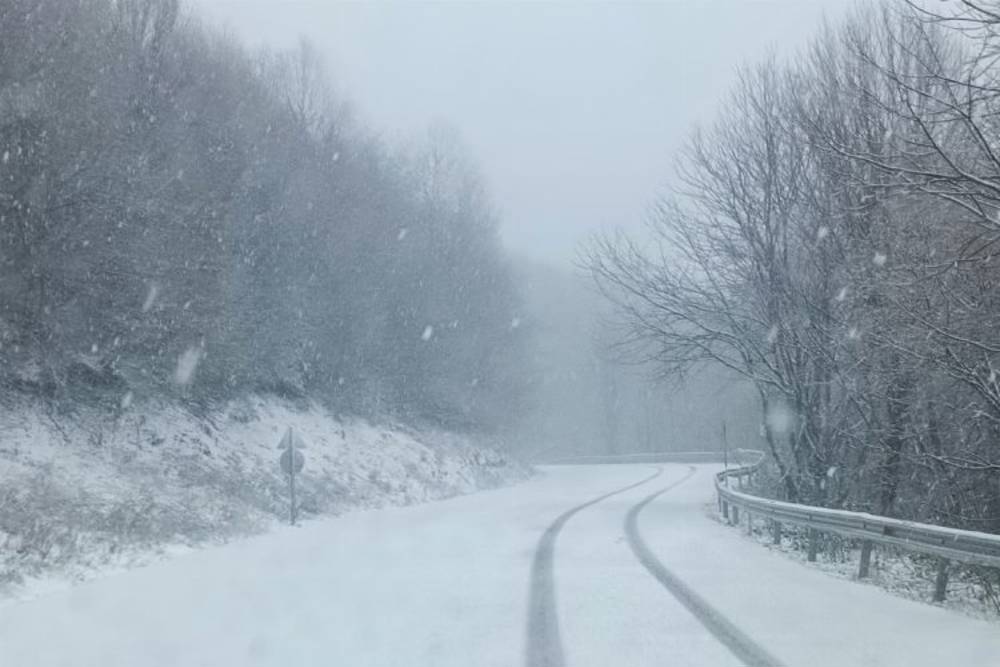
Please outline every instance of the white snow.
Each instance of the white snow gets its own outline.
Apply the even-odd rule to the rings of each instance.
[[[272,533],[219,548],[198,551],[139,570],[129,571],[27,602],[0,604],[0,664],[24,667],[98,665],[102,667],[225,666],[348,665],[361,666],[507,667],[520,664],[530,561],[538,535],[554,514],[603,492],[610,479],[603,474],[567,485],[535,479],[520,486],[520,492],[491,491],[409,508],[354,513],[335,519],[309,522],[296,529],[281,527]],[[611,483],[635,476],[623,470]]]
[[[192,552],[144,569],[129,571],[27,602],[0,604],[0,664],[27,667],[70,665],[133,667],[244,665],[251,667],[340,664],[363,666],[507,667],[522,664],[530,568],[539,536],[558,514],[594,497],[649,476],[651,465],[557,466],[523,485],[411,508],[364,512],[310,523],[219,548]],[[711,605],[789,667],[933,667],[995,664],[1000,652],[1000,633],[994,625],[823,574],[765,549],[710,517],[713,466],[700,466],[697,475],[651,504],[639,518],[639,527],[658,559]],[[685,665],[695,667],[735,667],[739,663],[637,563],[621,533],[625,512],[641,499],[686,474],[687,466],[675,465],[651,482],[582,511],[565,525],[555,549],[556,601],[567,664],[578,667]]]
[[[176,547],[262,531],[287,515],[287,488],[279,469],[277,443],[289,425],[310,444],[306,467],[298,481],[304,518],[375,506],[411,504],[468,492],[521,478],[525,471],[471,438],[431,429],[416,430],[335,417],[319,405],[296,405],[270,398],[252,397],[230,402],[199,417],[172,403],[142,400],[128,392],[120,399],[121,414],[81,406],[71,415],[54,414],[43,402],[24,400],[7,404],[0,414],[0,599],[5,595],[29,596],[38,590],[92,577],[106,569],[145,563]],[[21,576],[28,581],[11,589]]]
[[[711,467],[703,466],[696,477],[647,509],[639,520],[641,530],[664,564],[748,635],[789,666],[832,667],[855,665],[870,667],[939,667],[943,665],[993,665],[1000,654],[1000,627],[928,604],[900,598],[872,586],[838,579],[774,553],[743,537],[740,528],[727,527],[715,520],[715,504],[711,490]]]
[[[924,603],[928,600],[931,583],[936,575],[934,559],[915,560],[910,553],[880,546],[873,551],[869,575],[864,585],[875,585],[891,593]],[[785,536],[780,545],[773,545],[770,527],[760,522],[755,522],[752,538],[764,548],[796,561],[804,567],[814,568],[830,575],[857,582],[858,563],[860,556],[860,545],[841,542],[832,553],[820,552],[817,562],[807,562],[805,530],[791,526],[784,526]],[[953,568],[948,583],[946,599],[939,606],[981,619],[998,622],[1000,614],[984,590],[981,581],[969,576],[965,570]]]

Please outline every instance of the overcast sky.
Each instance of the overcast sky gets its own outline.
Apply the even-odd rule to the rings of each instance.
[[[515,252],[564,264],[572,261],[579,241],[605,226],[637,227],[648,204],[669,180],[675,151],[695,124],[711,118],[715,104],[731,85],[737,64],[761,59],[770,49],[792,56],[825,17],[836,18],[854,3],[847,0],[674,0],[655,3],[339,3],[328,0],[187,0],[211,24],[225,26],[249,44],[288,48],[304,35],[324,52],[337,88],[349,95],[363,120],[389,137],[407,137],[423,132],[431,122],[444,119],[456,126],[481,166],[502,216],[504,241]]]

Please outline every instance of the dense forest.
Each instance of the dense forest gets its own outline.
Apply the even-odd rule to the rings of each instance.
[[[826,26],[794,62],[774,59],[744,69],[714,123],[693,135],[679,160],[676,187],[654,207],[647,238],[606,237],[590,247],[589,264],[601,287],[617,306],[623,342],[668,373],[689,373],[708,363],[725,366],[755,386],[763,422],[763,442],[775,474],[773,493],[794,501],[865,510],[981,530],[1000,531],[1000,397],[997,296],[1000,230],[1000,82],[995,64],[1000,45],[1000,15],[984,4],[959,1],[934,14],[904,3],[859,11],[840,26]]]
[[[348,103],[334,94],[316,51],[305,42],[294,52],[250,54],[231,38],[200,25],[173,0],[3,0],[0,19],[0,378],[6,386],[52,398],[98,396],[115,404],[151,394],[170,394],[196,403],[254,390],[315,397],[344,412],[428,420],[445,425],[491,429],[516,410],[523,395],[523,340],[512,274],[499,243],[497,215],[455,131],[435,125],[424,141],[403,147],[387,144],[355,118]]]

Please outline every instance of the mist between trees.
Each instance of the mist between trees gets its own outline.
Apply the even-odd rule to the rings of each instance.
[[[752,388],[738,376],[717,367],[706,367],[684,378],[661,376],[659,366],[622,354],[616,343],[608,305],[586,280],[586,275],[574,275],[538,262],[517,262],[516,281],[520,287],[530,335],[527,346],[529,374],[528,407],[516,422],[517,436],[524,450],[544,460],[582,454],[604,455],[672,451],[721,451],[723,421],[727,424],[729,447],[760,447],[759,420]]]
[[[497,218],[474,169],[453,131],[435,126],[424,143],[402,147],[386,145],[352,116],[349,105],[332,92],[316,52],[305,42],[295,52],[250,54],[235,41],[200,25],[172,0],[5,0],[0,8],[0,361],[5,385],[51,397],[119,402],[125,396],[168,393],[196,403],[254,390],[317,398],[353,414],[391,416],[490,430],[517,411],[525,393],[523,341],[512,274],[498,241]]]
[[[773,493],[788,500],[871,511],[980,530],[1000,531],[1000,384],[997,379],[1000,258],[1000,84],[996,62],[1000,49],[1000,4],[993,1],[934,3],[935,15],[903,1],[859,10],[840,25],[821,27],[808,49],[793,61],[770,60],[744,69],[713,124],[692,136],[678,162],[678,186],[655,205],[646,238],[604,237],[589,247],[588,263],[603,292],[614,302],[630,352],[671,374],[690,373],[708,364],[722,365],[751,383],[757,394],[766,449],[777,471]]]

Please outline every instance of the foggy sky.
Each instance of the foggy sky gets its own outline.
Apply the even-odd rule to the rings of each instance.
[[[847,0],[693,0],[644,4],[523,3],[349,4],[320,0],[188,0],[190,5],[213,24],[225,26],[252,46],[292,47],[300,35],[308,38],[325,54],[336,88],[352,100],[362,119],[391,139],[419,135],[429,123],[444,120],[456,126],[482,168],[502,217],[504,242],[516,253],[567,264],[573,259],[579,242],[606,225],[636,228],[652,198],[669,182],[674,154],[694,124],[711,118],[714,106],[732,83],[737,64],[761,59],[771,50],[791,56],[818,27],[824,16],[835,19],[853,4]]]

